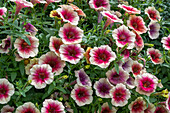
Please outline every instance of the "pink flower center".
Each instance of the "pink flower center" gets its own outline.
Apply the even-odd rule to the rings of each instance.
[[[0,9],[0,15],[2,16],[4,14],[2,9]]]
[[[102,109],[101,113],[110,113],[111,111],[109,107],[106,107]]]
[[[23,42],[21,46],[23,47],[21,48],[28,48],[29,45],[25,42]]]
[[[32,108],[27,108],[23,107],[23,109],[22,113],[35,113],[35,110]]]
[[[122,34],[119,36],[119,41],[126,41],[126,37],[127,39],[126,35]]]
[[[3,97],[7,97],[8,95],[9,89],[7,85],[5,84],[0,84],[0,99]]]
[[[104,61],[106,60],[107,56],[106,54],[102,53],[103,54],[99,54],[98,57],[100,59]]]
[[[144,81],[143,84],[144,87],[146,88],[150,87],[150,84],[152,84],[148,81]]]
[[[113,95],[113,97],[115,100],[116,101],[123,101],[124,100],[126,95],[126,91],[124,89],[120,88],[116,89]]]
[[[45,76],[45,73],[41,73],[40,71],[39,76],[39,78],[43,80],[44,80]]]
[[[59,44],[54,44],[55,49],[58,50],[60,46]]]
[[[71,32],[67,32],[66,35],[68,38],[74,38],[75,35],[74,32],[70,31]]]
[[[99,83],[97,89],[98,87],[99,93],[101,93],[103,95],[109,94],[109,92],[111,88],[110,89],[109,84],[103,83]]]
[[[77,53],[75,50],[69,50],[68,52],[69,56],[75,57]]]
[[[79,91],[78,93],[78,97],[80,97],[80,98],[85,96],[84,91]]]
[[[150,10],[149,9],[148,13],[150,17],[150,18],[155,19],[156,19],[157,15],[156,16],[156,11]]]
[[[138,24],[134,22],[132,25],[136,30],[138,28]]]

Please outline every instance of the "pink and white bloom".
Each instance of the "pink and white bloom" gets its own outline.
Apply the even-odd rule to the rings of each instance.
[[[76,44],[66,45],[62,44],[64,45],[61,45],[59,50],[61,59],[65,61],[67,61],[71,63],[72,64],[77,64],[80,60],[81,59],[82,59],[84,55],[82,54],[85,52],[83,48],[82,49],[80,44]]]
[[[143,66],[142,64],[137,61],[133,61],[133,63],[131,67],[132,72],[134,76],[135,77],[140,74],[141,74]]]
[[[83,106],[87,104],[90,104],[93,100],[93,96],[92,95],[93,91],[91,87],[84,86],[80,86],[76,84],[74,87],[74,88],[71,92],[71,97],[74,99],[78,106]]]
[[[155,109],[156,109],[154,105],[155,104],[149,103],[148,104],[147,110],[146,108],[144,111],[144,113],[154,113]]]
[[[157,106],[155,111],[153,112],[156,113],[169,113],[169,110],[164,106],[166,105],[160,105],[158,106]]]
[[[135,46],[138,52],[140,52],[144,47],[144,42],[142,38],[137,32],[133,31],[136,35],[135,40],[134,44],[135,42]]]
[[[35,65],[38,64],[39,58],[34,58],[30,60],[29,65],[28,63],[25,67],[25,71],[27,75],[28,75],[32,74],[30,73],[30,69]]]
[[[144,22],[142,17],[141,16],[131,15],[130,16],[128,21],[127,19],[127,26],[132,29],[136,31],[138,34],[142,34],[147,32],[147,29],[145,25],[145,22]]]
[[[121,61],[118,63],[120,67],[122,67],[124,71],[128,72],[129,74],[132,70],[131,69],[132,63],[133,65],[133,61],[130,57],[125,61],[123,62]]]
[[[103,45],[99,47],[93,47],[95,48],[91,49],[89,55],[90,53],[90,63],[94,65],[96,65],[102,68],[107,68],[112,61],[116,59],[116,56],[115,51],[114,53],[108,45]]]
[[[39,63],[40,65],[43,64],[49,64],[51,66],[53,74],[56,75],[58,75],[62,73],[63,71],[63,69],[65,66],[66,65],[64,61],[62,61],[60,57],[55,54],[55,53],[51,51],[52,52],[48,52],[40,57],[39,59]]]
[[[52,73],[52,67],[51,69],[50,65],[46,64],[43,64],[39,65],[35,65],[30,69],[30,73],[32,73],[28,76],[28,80],[32,80],[31,85],[34,85],[36,89],[42,89],[46,87],[46,84],[51,84],[53,81],[54,77]]]
[[[43,103],[43,107],[41,109],[41,113],[65,113],[64,108],[65,108],[62,103],[62,102],[57,101],[59,100],[45,99],[45,101]]]
[[[133,6],[128,6],[123,4],[119,4],[118,7],[124,9],[127,13],[132,14],[140,14],[142,12],[136,8],[132,7]]]
[[[46,10],[49,4],[55,2],[60,2],[62,0],[46,0],[46,3],[44,7],[44,10]]]
[[[133,49],[134,45],[135,47],[134,41],[135,43],[135,37],[136,35],[128,29],[129,28],[124,25],[123,25],[118,28],[114,30],[113,29],[112,35],[115,40],[116,40],[116,44],[118,47],[122,47],[126,45],[128,42],[128,46],[127,49]]]
[[[3,113],[12,113],[13,112],[15,108],[8,105],[4,105],[6,106],[3,106],[0,112]]]
[[[63,43],[61,39],[62,38],[58,38],[55,36],[51,36],[50,38],[49,49],[54,52],[58,57],[60,53],[59,54],[59,49],[60,47]]]
[[[136,91],[141,94],[145,95],[150,96],[150,94],[154,92],[156,88],[158,83],[158,79],[153,75],[149,73],[144,73],[140,75],[138,75],[136,76],[135,81],[136,87],[137,85]]]
[[[5,16],[6,11],[7,13],[7,8],[3,7],[1,8],[0,9],[0,18],[4,18],[2,17]]]
[[[94,85],[94,89],[96,90],[96,95],[102,98],[110,98],[110,94],[109,94],[111,89],[112,89],[113,86],[109,83],[108,79],[104,78],[100,78],[98,82],[97,80]]]
[[[146,13],[151,21],[155,21],[159,20],[159,22],[161,18],[159,12],[154,8],[156,7],[149,7],[145,9],[145,15]]]
[[[126,87],[126,86],[121,83],[119,84],[118,84],[110,90],[110,95],[112,99],[111,101],[112,105],[117,106],[124,106],[128,103],[128,99],[130,98],[131,93],[130,92]]]
[[[117,111],[113,106],[112,109],[110,109],[108,103],[107,102],[105,103],[101,106],[101,112],[99,112],[99,109],[98,112],[99,113],[116,113]]]
[[[38,53],[39,39],[36,38],[36,37],[28,35],[26,35],[28,39],[29,40],[31,45],[27,45],[29,44],[23,40],[25,39],[18,38],[16,39],[14,44],[15,50],[16,48],[19,54],[22,58],[27,58],[36,56]]]
[[[125,61],[127,61],[130,55],[130,50],[128,49],[124,49],[121,53],[120,55],[124,57],[122,59]],[[120,46],[119,49],[120,50],[121,50]]]
[[[15,61],[19,61],[18,62],[23,60],[25,58],[23,58],[16,52],[14,52],[15,57]]]
[[[135,79],[130,76],[129,77],[126,82],[125,84],[127,85],[127,88],[131,89],[135,88]]]
[[[170,35],[167,37],[163,37],[161,41],[163,43],[163,47],[167,50],[170,50]]]
[[[20,12],[22,8],[29,7],[31,7],[32,9],[33,5],[32,3],[25,0],[9,0],[16,3],[16,10],[15,15],[19,14],[19,12]]]
[[[73,8],[71,6],[67,5],[64,5],[60,8],[59,8],[56,10],[57,12],[60,16],[64,22],[67,22],[73,25],[77,25],[79,20],[79,16],[78,16],[77,12],[75,12]]]
[[[159,33],[160,27],[159,23],[151,21],[148,26],[148,33],[150,38],[153,39],[157,39],[159,37]]]
[[[78,78],[76,80],[78,85],[83,86],[92,86],[92,85],[91,81],[89,77],[85,72],[83,68],[77,71],[75,71],[75,76]]]
[[[168,97],[166,101],[166,107],[170,112],[170,91],[168,94]]]
[[[97,11],[106,10],[110,10],[110,7],[109,0],[90,0],[89,3],[90,7],[96,10]]]
[[[7,38],[3,39],[1,44],[0,45],[0,53],[8,53],[10,51],[8,50],[12,48],[12,37],[11,36],[7,36]]]
[[[149,57],[150,57],[152,62],[155,64],[159,64],[163,63],[163,59],[162,55],[158,49],[150,48],[148,48],[147,51],[147,55],[149,55]]]
[[[119,67],[119,74],[117,73],[115,68],[113,68],[113,69],[106,72],[106,75],[108,79],[111,84],[115,85],[119,83],[125,83],[129,77],[129,74],[125,71],[121,68],[123,67]]]
[[[84,37],[83,31],[84,30],[82,30],[78,27],[70,24],[68,23],[66,24],[64,24],[64,26],[60,28],[59,32],[59,36],[61,37],[64,44],[72,44],[81,43],[82,39],[83,35]]]
[[[30,1],[33,5],[37,3],[43,3],[45,4],[48,3],[44,0],[30,0]]]
[[[40,112],[35,106],[32,102],[27,102],[17,108],[15,113],[40,113]]]
[[[144,97],[138,97],[136,100],[131,102],[128,106],[128,107],[130,111],[130,113],[144,113],[144,111],[147,107],[146,108],[146,103],[144,99],[142,98]]]
[[[79,8],[75,5],[70,3],[68,4],[77,12],[79,16],[83,16],[86,17],[86,14]]]
[[[13,84],[10,83],[7,79],[3,78],[1,78],[0,81],[0,104],[5,104],[9,102],[11,97],[14,93],[15,90]]]

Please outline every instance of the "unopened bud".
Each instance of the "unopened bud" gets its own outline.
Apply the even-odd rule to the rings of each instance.
[[[89,69],[90,67],[90,65],[86,65],[85,68],[85,69]]]
[[[144,45],[149,47],[153,47],[155,45],[153,44],[145,43]]]
[[[62,78],[64,79],[66,79],[70,76],[66,75],[63,75]]]

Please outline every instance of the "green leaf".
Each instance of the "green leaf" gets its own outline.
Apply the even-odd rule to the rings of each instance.
[[[54,34],[55,36],[55,32],[57,31],[57,29],[49,28],[42,28],[49,33],[49,34],[53,36]]]
[[[53,83],[51,84],[50,85],[48,89],[48,94],[50,94],[50,93],[54,88],[55,87]]]
[[[102,109],[100,104],[98,104],[99,109],[99,113],[101,113],[101,109]]]
[[[27,86],[24,90],[25,93],[29,91],[32,87],[33,86]]]
[[[23,97],[26,97],[25,92],[22,90],[19,91]]]
[[[24,63],[23,61],[19,63],[19,67],[21,75],[23,76],[24,74],[25,69],[24,66],[25,68]]]
[[[119,66],[115,61],[114,66],[117,73],[118,75],[119,73]]]
[[[21,38],[29,45],[31,45],[30,40],[26,37],[28,36],[22,35]]]
[[[55,88],[59,90],[65,94],[67,93],[65,89],[64,88],[60,86],[56,86]]]
[[[16,78],[17,76],[17,72],[11,72],[11,79],[12,83]]]

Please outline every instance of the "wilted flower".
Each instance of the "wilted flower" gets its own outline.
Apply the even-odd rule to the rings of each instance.
[[[147,51],[147,56],[148,54],[154,64],[159,64],[163,63],[163,60],[162,55],[158,49],[150,48],[148,48]]]
[[[128,99],[129,99],[131,94],[129,90],[125,88],[127,87],[121,83],[119,84],[118,84],[110,90],[110,95],[112,99],[111,103],[112,101],[112,105],[117,106],[124,106],[128,103]]]
[[[28,39],[29,40],[31,45],[28,45],[27,41],[26,43],[24,39],[18,38],[15,40],[14,46],[17,50],[19,54],[22,58],[27,58],[36,56],[38,53],[39,39],[36,38],[36,37],[28,35],[26,35]]]
[[[114,53],[108,45],[103,45],[99,47],[94,47],[94,48],[90,50],[90,63],[94,65],[96,65],[102,68],[107,68],[109,66],[110,62],[111,62],[116,59],[116,56],[115,51]]]
[[[136,91],[141,94],[145,95],[150,96],[150,94],[154,92],[156,88],[158,83],[158,79],[153,75],[149,73],[144,73],[140,75],[138,75],[136,76],[135,81],[136,87],[137,85]]]
[[[138,61],[133,61],[133,64],[131,65],[131,69],[134,76],[135,77],[140,74],[141,74],[141,73],[143,66],[140,62],[139,64]]]
[[[144,111],[147,107],[146,108],[146,103],[144,99],[142,98],[144,97],[138,97],[136,100],[131,102],[128,106],[128,107],[130,111],[130,113],[144,113]]]
[[[61,45],[59,50],[61,59],[65,61],[67,61],[73,64],[77,64],[80,60],[81,59],[83,58],[84,49],[80,47],[82,46],[79,44],[66,45],[62,44],[64,45]]]
[[[40,112],[35,106],[32,102],[27,102],[17,108],[15,113],[40,113]]]
[[[9,102],[11,97],[14,93],[15,90],[13,84],[10,83],[7,79],[3,78],[1,78],[0,81],[0,104],[5,104]]]
[[[30,1],[32,4],[41,3],[48,3],[44,0],[30,0]]]
[[[44,10],[46,10],[49,4],[55,2],[60,2],[62,0],[46,0],[46,3],[44,7]]]
[[[78,106],[83,106],[87,104],[90,104],[93,100],[93,96],[92,95],[93,91],[91,87],[84,86],[80,86],[76,84],[74,87],[74,88],[71,92],[71,97],[74,99]]]
[[[134,43],[135,43],[135,46],[139,53],[143,48],[144,46],[144,42],[142,38],[137,32],[133,31],[136,35],[135,39],[136,39]]]
[[[86,14],[79,8],[77,6],[70,3],[68,4],[77,12],[79,16],[83,16],[86,17]]]
[[[123,69],[125,71],[129,73],[133,70],[131,70],[132,63],[133,65],[133,60],[129,57],[126,61],[122,62],[121,60],[119,63],[119,67],[120,65]]]
[[[32,3],[25,0],[11,0],[9,1],[15,2],[17,6],[16,5],[16,10],[15,15],[19,14],[19,12],[20,12],[22,8],[29,7],[33,7],[33,4]]]
[[[78,78],[76,80],[78,85],[83,86],[92,86],[92,85],[91,81],[89,77],[85,72],[83,68],[77,71],[75,71],[75,76]]]
[[[167,37],[163,37],[161,41],[163,43],[163,47],[167,50],[170,50],[170,35]]]
[[[151,21],[148,26],[148,31],[149,29],[148,33],[150,38],[153,39],[157,39],[159,37],[159,33],[160,27],[159,23]]]
[[[111,110],[107,102],[105,103],[101,106],[101,112],[99,112],[99,109],[98,112],[99,113],[116,113],[117,111],[113,106]]]
[[[109,0],[90,0],[89,3],[90,7],[96,10],[97,11],[106,10],[110,10],[110,7]]]
[[[147,32],[147,29],[145,25],[145,22],[144,22],[142,17],[141,16],[131,15],[130,16],[128,21],[127,19],[127,23],[128,27],[134,30],[139,34],[142,34]]]
[[[132,14],[140,14],[141,12],[141,11],[131,6],[129,6],[122,4],[123,5],[119,4],[118,7],[124,9],[127,13]]]
[[[59,49],[60,47],[63,43],[61,39],[62,38],[58,38],[54,36],[51,36],[50,38],[49,49],[54,52],[58,57],[60,53],[59,54]]]
[[[46,64],[43,64],[39,65],[35,65],[30,69],[30,73],[32,73],[28,76],[28,80],[32,80],[31,85],[34,85],[36,89],[41,89],[46,87],[46,84],[51,84],[54,78],[53,74],[52,73],[52,67],[51,69],[50,65]]]
[[[82,30],[78,27],[70,24],[68,23],[66,24],[64,24],[64,26],[60,28],[59,32],[59,36],[61,37],[64,44],[73,44],[80,43],[82,40],[83,35],[84,37],[83,31],[84,30]]]
[[[114,30],[113,29],[112,35],[113,37],[116,41],[116,45],[119,47],[124,47],[128,42],[128,46],[127,49],[131,49],[135,46],[134,41],[135,43],[135,34],[128,29],[129,28],[124,25],[123,25],[118,28]]]
[[[0,18],[4,18],[2,17],[5,16],[6,11],[7,13],[7,8],[3,7],[1,8],[0,9]]]
[[[28,75],[32,74],[30,73],[30,69],[36,64],[38,64],[38,62],[39,58],[34,58],[30,60],[30,63],[25,66],[25,71],[27,75]]]
[[[155,109],[156,109],[154,105],[155,104],[149,103],[148,104],[147,110],[146,108],[144,111],[144,113],[154,113]]]
[[[161,18],[159,12],[154,8],[156,7],[149,7],[145,9],[145,15],[146,13],[151,21],[155,21],[159,20],[159,22]]]
[[[29,32],[32,36],[35,36],[38,30],[31,24],[30,23],[26,23],[26,25],[24,25],[25,30],[27,31],[25,32]],[[24,22],[22,23],[24,24]]]
[[[93,48],[90,47],[89,46],[84,54],[84,55],[86,59],[86,61],[89,65],[90,63],[90,50]]]
[[[168,97],[166,101],[166,107],[170,112],[170,91],[168,94]]]
[[[2,107],[1,112],[2,113],[12,113],[13,112],[15,108],[8,105],[6,105]]]
[[[60,19],[61,18],[57,11],[55,10],[54,10],[50,12],[50,17],[56,17]]]
[[[16,52],[14,52],[15,57],[15,61],[19,61],[18,62],[24,59],[25,58],[23,58]]]
[[[10,51],[8,50],[12,48],[12,40],[11,36],[7,36],[7,38],[3,39],[1,44],[0,45],[0,53],[8,53]]]
[[[106,75],[108,79],[111,84],[115,85],[119,83],[125,83],[128,78],[129,78],[129,74],[125,71],[121,68],[123,67],[119,67],[119,74],[117,73],[115,68],[113,68],[113,69],[106,72]]]
[[[49,52],[43,55],[39,58],[39,64],[49,64],[51,66],[53,74],[56,75],[58,75],[63,72],[63,68],[65,67],[65,62],[61,60],[61,58],[55,54],[55,53],[51,51],[52,52]]]
[[[135,81],[130,75],[126,82],[125,84],[126,84],[129,89],[133,89],[135,86]]]
[[[94,89],[96,90],[96,95],[103,98],[110,98],[110,97],[109,93],[112,88],[112,86],[106,78],[100,78],[98,82],[97,80],[94,85]]]
[[[46,100],[43,102],[43,107],[41,109],[41,113],[65,113],[64,108],[65,108],[62,103],[57,100],[48,99],[44,99]]]
[[[122,59],[125,61],[127,61],[130,55],[130,53],[129,49],[124,49],[121,53],[120,55],[124,57]],[[122,48],[119,48],[120,51]]]
[[[169,113],[169,110],[163,105],[159,105],[158,107],[157,105],[155,112],[153,113]]]
[[[60,16],[64,22],[67,22],[73,25],[77,25],[79,20],[79,16],[78,16],[77,12],[75,12],[73,8],[71,6],[67,5],[64,5],[60,8],[59,8],[56,10],[57,12]]]

